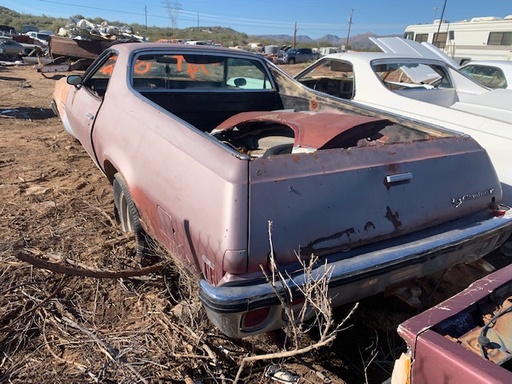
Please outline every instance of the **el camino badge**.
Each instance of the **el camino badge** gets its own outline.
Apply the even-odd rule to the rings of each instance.
[[[456,208],[460,206],[464,202],[470,200],[476,199],[481,197],[488,196],[493,194],[495,189],[491,188],[486,190],[479,192],[471,194],[467,194],[457,198],[452,198],[451,201],[452,205]]]

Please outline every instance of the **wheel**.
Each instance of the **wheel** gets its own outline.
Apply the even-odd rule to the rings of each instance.
[[[136,254],[142,258],[146,258],[150,253],[150,239],[142,227],[139,217],[138,211],[131,197],[131,195],[124,179],[118,172],[114,176],[113,186],[114,194],[114,208],[116,218],[121,225],[121,229],[125,232],[132,232],[136,242]]]
[[[288,58],[288,64],[295,64],[295,59],[294,58],[290,58],[289,60]]]

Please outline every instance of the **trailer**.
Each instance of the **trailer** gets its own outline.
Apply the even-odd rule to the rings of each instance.
[[[420,42],[428,42],[433,44],[444,51],[460,65],[464,64],[472,60],[512,60],[512,14],[502,18],[498,17],[476,17],[466,20],[452,22],[438,19],[429,24],[416,24],[407,26],[404,33],[404,38]]]

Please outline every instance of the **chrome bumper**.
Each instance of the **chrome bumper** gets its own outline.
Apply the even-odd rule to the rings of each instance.
[[[344,304],[381,292],[389,288],[450,267],[456,264],[474,261],[484,256],[503,244],[512,233],[512,209],[508,209],[502,217],[490,217],[490,213],[479,213],[438,226],[377,243],[356,248],[346,252],[333,253],[327,257],[327,265],[321,260],[313,271],[314,278],[321,278],[328,268],[330,270],[329,293],[333,306]],[[204,280],[200,282],[199,296],[211,321],[225,334],[230,337],[239,338],[276,329],[285,325],[279,301],[271,286],[263,278],[246,280],[215,287]],[[250,329],[242,329],[242,319],[246,312],[271,306],[270,312],[263,323]],[[300,270],[290,275],[286,282],[294,297],[300,297],[298,286],[304,285],[305,275]],[[278,292],[284,292],[283,286],[277,285]]]

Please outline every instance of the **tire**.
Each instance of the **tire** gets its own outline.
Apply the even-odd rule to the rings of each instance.
[[[114,194],[114,206],[115,216],[124,232],[133,233],[136,244],[136,255],[142,259],[152,259],[153,254],[150,251],[151,240],[142,227],[137,209],[133,201],[128,187],[123,177],[118,172],[114,176],[113,186]]]
[[[290,58],[289,60],[288,58],[288,64],[295,64],[295,60],[296,61],[294,58]]]

